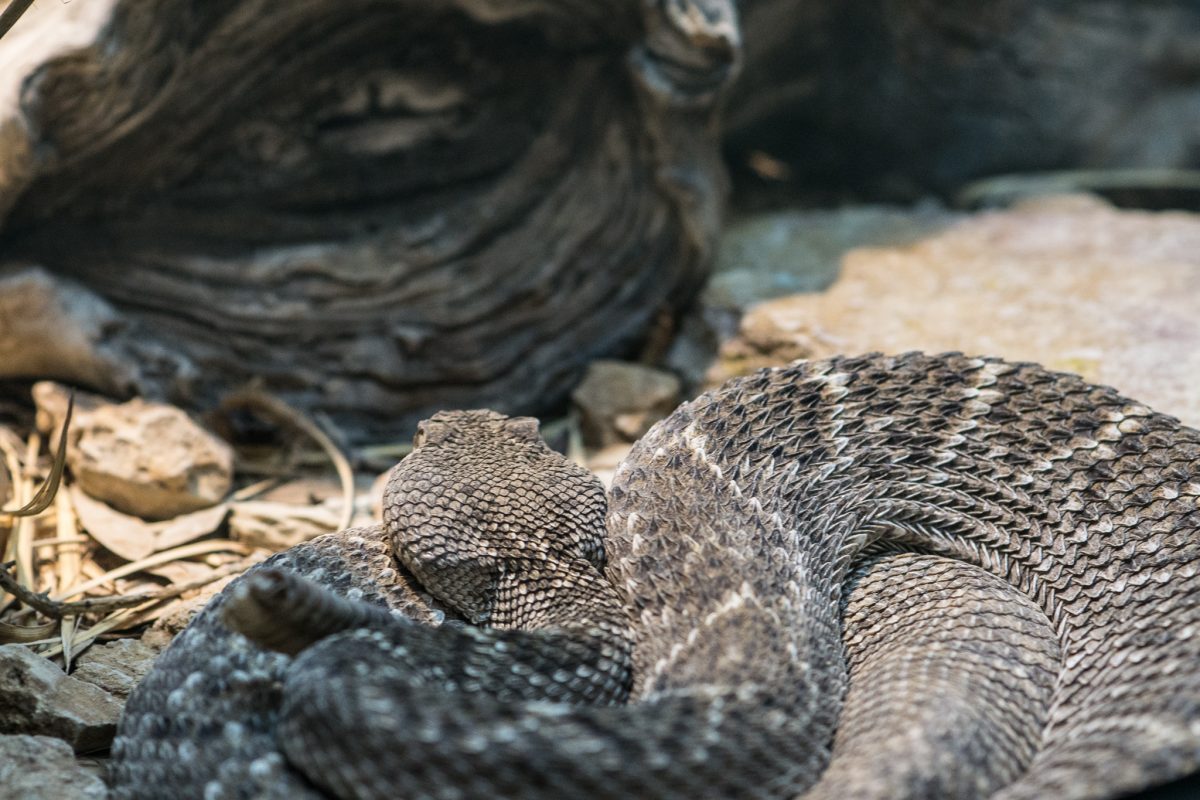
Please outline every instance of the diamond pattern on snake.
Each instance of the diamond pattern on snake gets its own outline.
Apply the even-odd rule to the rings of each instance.
[[[738,379],[681,407],[642,438],[617,471],[607,498],[598,480],[542,443],[534,420],[481,411],[444,412],[421,424],[413,451],[390,475],[383,524],[320,537],[270,558],[217,596],[166,651],[128,702],[114,748],[111,781],[117,798],[745,798],[1114,798],[1200,769],[1200,433],[1111,390],[1031,364],[952,354],[907,353],[801,362]]]

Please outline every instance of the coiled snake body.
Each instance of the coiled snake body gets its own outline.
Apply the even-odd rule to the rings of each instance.
[[[597,481],[545,448],[532,421],[482,412],[449,412],[424,423],[415,451],[392,474],[383,526],[331,534],[280,554],[227,589],[176,639],[129,701],[114,749],[112,781],[117,797],[745,797],[1110,798],[1169,780],[1200,768],[1200,434],[1113,391],[1033,365],[957,355],[905,354],[806,362],[740,379],[679,408],[641,440],[617,472],[607,503]]]

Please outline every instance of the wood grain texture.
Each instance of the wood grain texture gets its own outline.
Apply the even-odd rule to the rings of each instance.
[[[256,375],[297,405],[328,413],[355,437],[396,434],[436,408],[488,404],[507,410],[541,410],[561,400],[589,359],[633,347],[654,317],[685,304],[705,274],[725,192],[710,111],[737,45],[719,51],[697,31],[678,32],[659,9],[627,0],[599,9],[569,0],[304,2],[282,5],[255,0],[195,5],[175,0],[119,2],[65,53],[37,38],[37,13],[23,20],[31,35],[3,45],[22,48],[23,82],[0,112],[10,170],[0,169],[0,243],[12,266],[35,264],[90,290],[120,312],[95,340],[111,367],[110,391],[139,392],[199,406]],[[74,377],[96,384],[95,357]]]

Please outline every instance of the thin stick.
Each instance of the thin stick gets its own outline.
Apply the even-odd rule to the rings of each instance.
[[[35,549],[51,547],[62,547],[65,555],[68,547],[77,545],[86,544],[92,540],[87,537],[79,536],[62,536],[48,539],[35,539],[32,544]]]
[[[33,521],[28,515],[15,515],[9,547],[12,558],[16,561],[17,578],[22,585],[32,588],[34,584],[34,577],[32,573],[32,549],[28,544],[33,538]],[[36,457],[36,452],[25,461],[20,475],[14,485],[19,486],[18,503],[34,494],[32,477],[28,474],[32,459]],[[30,504],[22,507],[27,508],[34,503],[30,500]]]
[[[100,635],[114,629],[124,627],[137,618],[138,613],[161,601],[150,601],[140,606],[116,611],[86,631],[77,631],[70,642],[76,656],[92,643]],[[48,658],[58,655],[63,652],[63,647],[61,642],[41,654]]]
[[[1133,189],[1200,191],[1200,170],[1149,168],[1065,171],[1044,173],[1021,173],[996,176],[979,180],[969,184],[955,197],[955,204],[961,207],[972,207],[987,201],[1009,201],[1021,197],[1068,192]]]
[[[353,470],[349,461],[334,441],[319,425],[279,399],[258,389],[250,388],[232,394],[223,399],[222,405],[226,408],[249,408],[263,412],[309,436],[325,451],[335,468],[341,484],[343,499],[343,507],[337,530],[349,527],[353,517],[355,492]]]
[[[57,578],[56,592],[64,592],[76,583],[79,578],[82,556],[88,538],[78,536],[78,525],[74,508],[66,492],[60,492],[56,498],[56,538],[48,541],[59,541],[64,544],[57,551],[54,560]],[[43,546],[41,542],[34,541],[34,548]]]
[[[13,0],[4,11],[0,13],[0,37],[3,37],[13,26],[16,22],[28,9],[32,4],[34,0]]]
[[[244,544],[228,540],[206,540],[160,552],[109,571],[87,582],[80,584],[52,599],[63,600],[83,593],[109,582],[135,573],[147,568],[208,553],[228,551],[244,556],[251,554],[251,548]]]
[[[61,621],[60,633],[59,633],[64,662],[64,671],[69,672],[74,653],[73,640],[77,629],[75,616],[64,616]]]
[[[251,499],[277,486],[281,483],[281,477],[269,477],[244,487],[238,490],[232,494],[231,499],[235,501],[243,501]]]
[[[228,576],[238,574],[249,568],[252,563],[240,562],[215,569],[207,576],[185,583],[173,584],[160,590],[129,595],[100,598],[88,598],[77,601],[65,601],[53,600],[43,593],[35,593],[15,582],[7,570],[0,570],[0,586],[12,592],[20,602],[54,619],[91,612],[106,612],[138,605],[147,601],[168,599],[209,584]]]

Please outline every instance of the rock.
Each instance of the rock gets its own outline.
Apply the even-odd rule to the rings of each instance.
[[[160,650],[140,640],[123,638],[105,644],[93,645],[82,652],[75,660],[76,666],[72,674],[73,678],[93,685],[122,700],[126,699],[134,687],[149,670]]]
[[[589,448],[598,449],[610,444],[635,441],[655,422],[670,413],[678,402],[681,388],[679,379],[669,373],[633,363],[601,360],[591,363],[582,383],[572,392],[572,399],[580,414],[580,425],[584,443]]]
[[[865,245],[902,245],[912,243],[952,224],[961,217],[932,203],[912,208],[865,206],[826,211],[778,211],[746,217],[730,226],[722,237],[714,272],[695,309],[685,319],[667,357],[667,365],[691,387],[701,386],[720,346],[738,333],[740,320],[747,308],[763,301],[784,296],[825,290],[837,279],[843,256],[851,249]],[[725,357],[746,359],[747,366],[771,362],[771,358],[762,359],[761,347],[771,351],[784,344],[773,341],[774,334],[765,330],[758,333],[768,341],[756,344],[747,337],[744,348]],[[804,356],[802,348],[794,357]]]
[[[1200,422],[1200,314],[1200,215],[1122,211],[1094,201],[1040,199],[1007,211],[975,215],[909,246],[858,249],[845,256],[841,278],[825,293],[793,296],[756,305],[743,320],[741,337],[723,349],[724,353],[760,353],[754,364],[733,359],[715,366],[709,377],[713,383],[766,362],[785,363],[799,353],[809,358],[844,353],[956,350],[1040,362],[1053,369],[1077,373],[1092,382],[1113,385],[1123,393],[1194,426]]]
[[[70,488],[71,500],[82,528],[111,552],[129,561],[139,560],[155,552],[182,545],[210,534],[220,528],[229,511],[229,503],[223,503],[159,522],[147,522],[136,516],[122,513],[92,497],[76,485]]]
[[[15,265],[0,269],[0,320],[4,320],[0,342],[0,362],[5,375],[16,377],[65,377],[115,394],[127,391],[132,379],[131,372],[120,364],[114,348],[119,348],[124,331],[119,315],[110,304],[81,285],[36,266]]]
[[[104,800],[107,796],[107,789],[100,777],[85,767],[77,764],[70,747],[61,740],[45,736],[19,735],[0,735],[0,800]]]
[[[111,742],[123,703],[98,687],[67,675],[53,663],[21,645],[0,645],[0,734],[25,733],[62,739],[80,753],[106,748]]]
[[[233,454],[231,448],[176,407],[135,398],[119,405],[92,400],[79,406],[69,434],[68,465],[81,490],[121,511],[144,519],[163,520],[215,505],[229,492],[232,481]],[[41,381],[32,390],[40,411],[58,422],[65,408],[65,389],[55,384]]]
[[[312,505],[297,505],[288,503],[256,500],[233,502],[229,523],[231,537],[250,546],[281,550],[323,534],[337,530],[342,516],[342,502],[341,497]]]

